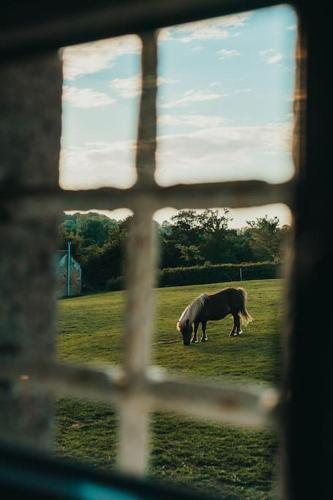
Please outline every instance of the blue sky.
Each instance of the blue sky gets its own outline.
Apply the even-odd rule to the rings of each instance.
[[[180,182],[198,182],[256,178],[278,183],[288,179],[294,174],[291,156],[292,100],[295,68],[294,55],[296,35],[296,15],[289,6],[279,6],[160,30],[159,42],[158,141],[156,180],[164,186]],[[129,187],[135,181],[134,160],[140,85],[140,39],[133,35],[66,48],[63,53],[64,65],[63,126],[60,180],[62,187],[72,189],[105,186]],[[244,225],[246,219],[264,215],[278,215],[282,222],[288,222],[288,211],[283,205],[232,211],[235,228]],[[169,217],[173,212],[168,208],[157,215],[158,220]]]

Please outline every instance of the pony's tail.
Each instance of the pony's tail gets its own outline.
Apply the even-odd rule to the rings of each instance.
[[[253,318],[246,308],[247,300],[247,294],[246,290],[242,288],[241,288],[236,289],[240,292],[241,296],[241,307],[239,312],[244,323],[246,326],[249,322],[253,321]]]

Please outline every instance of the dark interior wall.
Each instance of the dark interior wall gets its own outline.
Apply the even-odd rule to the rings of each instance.
[[[37,216],[23,220],[21,210],[3,211],[0,204],[0,364],[21,361],[46,360],[53,356],[55,348],[55,282],[53,270],[53,261],[57,243],[57,224],[54,215],[47,215],[47,203]],[[2,62],[0,70],[0,192],[8,199],[19,196],[22,190],[41,190],[56,189],[58,185],[58,165],[60,144],[62,76],[61,62],[56,52],[15,62]],[[28,383],[18,391],[14,381],[4,382],[0,383],[0,438],[41,447],[49,446],[52,440],[52,402],[48,397],[31,393]]]
[[[77,43],[118,35],[145,31],[184,22],[242,11],[281,3],[275,0],[269,0],[265,2],[258,0],[144,0],[90,0],[80,1],[69,0],[65,2],[44,2],[40,1],[24,2],[2,2],[0,8],[0,54],[5,57],[37,50],[47,50]]]
[[[291,498],[332,498],[331,474],[333,457],[333,370],[332,355],[333,349],[332,292],[331,288],[333,279],[331,218],[332,182],[331,108],[330,103],[332,60],[330,52],[331,40],[331,18],[325,3],[302,2],[299,7],[302,38],[302,46],[299,55],[303,61],[302,76],[303,82],[301,90],[307,106],[299,106],[302,120],[298,138],[300,149],[295,152],[298,165],[294,206],[294,261],[289,295],[290,313],[290,333],[288,371],[286,383],[287,410],[285,421],[287,451],[285,469],[288,480],[288,493]]]

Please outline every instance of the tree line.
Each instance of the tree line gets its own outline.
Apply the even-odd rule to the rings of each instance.
[[[209,209],[202,212],[191,210],[181,210],[168,221],[156,225],[160,248],[160,269],[201,265],[209,265],[229,263],[262,262],[278,262],[281,257],[281,244],[290,232],[289,226],[281,226],[278,217],[262,217],[247,221],[246,227],[239,229],[229,228],[232,220],[228,208],[221,211]],[[83,272],[83,284],[86,289],[103,289],[108,280],[122,275],[124,248],[132,217],[121,220],[116,220],[97,213],[80,214],[76,213],[72,215],[64,214],[60,222],[60,249],[66,249],[68,240],[72,242],[72,254],[81,265]]]

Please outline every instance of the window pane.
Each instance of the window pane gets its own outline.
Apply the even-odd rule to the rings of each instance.
[[[61,361],[76,362],[81,363],[85,362],[118,364],[120,360],[121,338],[123,328],[125,300],[123,286],[124,255],[128,231],[132,218],[131,211],[125,209],[106,212],[75,212],[63,214],[59,221],[59,247],[55,260],[55,270],[57,282],[58,312],[58,355]]]
[[[60,185],[65,189],[73,189],[94,188],[104,186],[112,186],[123,188],[131,186],[135,180],[134,159],[139,95],[140,91],[140,59],[141,43],[139,37],[132,35],[80,45],[68,47],[63,50],[64,71],[63,103],[63,123],[60,174]]]
[[[279,386],[281,381],[281,320],[283,316],[285,280],[283,273],[286,261],[286,244],[291,232],[291,213],[285,205],[271,205],[264,207],[252,207],[248,209],[162,210],[155,214],[158,225],[161,256],[160,263],[159,287],[156,291],[157,310],[155,320],[155,336],[153,342],[153,359],[155,364],[167,369],[171,373],[195,379],[201,377],[222,384],[228,381],[246,385],[264,385]],[[153,448],[150,472],[153,476],[171,480],[231,498],[268,498],[274,488],[278,445],[278,437],[274,431],[266,431],[200,422],[160,413],[153,418]],[[199,308],[190,309],[189,322],[195,329],[195,318],[199,326],[197,338],[186,339],[178,322],[188,306],[203,294],[210,296],[228,288],[245,288],[247,295],[246,308],[254,320],[247,324],[242,317],[239,330],[231,313],[222,319],[224,306],[221,302],[202,313],[210,315],[205,324]]]
[[[59,249],[57,253],[55,270],[57,279],[58,313],[57,357],[60,362],[95,368],[106,365],[119,366],[122,356],[122,339],[126,293],[123,289],[123,267],[124,251],[131,215],[130,210],[118,210],[110,212],[77,212],[63,214],[59,221]],[[109,470],[115,467],[118,443],[118,416],[114,408],[106,404],[71,398],[59,398],[56,403],[56,417],[55,426],[56,436],[55,447],[58,454],[95,465],[102,469]],[[68,270],[68,258],[70,258],[70,267]],[[77,275],[80,270],[80,283]]]
[[[110,405],[96,403],[73,399],[59,399],[56,404],[55,450],[57,454],[75,460],[93,465],[110,472],[110,470],[116,467],[117,459],[117,441],[118,415]]]
[[[296,35],[296,15],[292,8],[285,5],[183,25],[162,30],[159,39],[159,79],[158,162],[157,181],[162,185],[182,183],[255,178],[273,182],[288,180],[293,174],[291,151],[292,107],[295,65],[294,55]]]
[[[275,433],[268,431],[261,431],[248,430],[227,426],[213,425],[209,422],[200,422],[190,418],[183,418],[170,414],[160,413],[153,416],[152,435],[152,452],[149,471],[151,476],[158,479],[182,485],[208,494],[215,498],[244,499],[275,498],[274,491],[275,487],[277,439]]]

